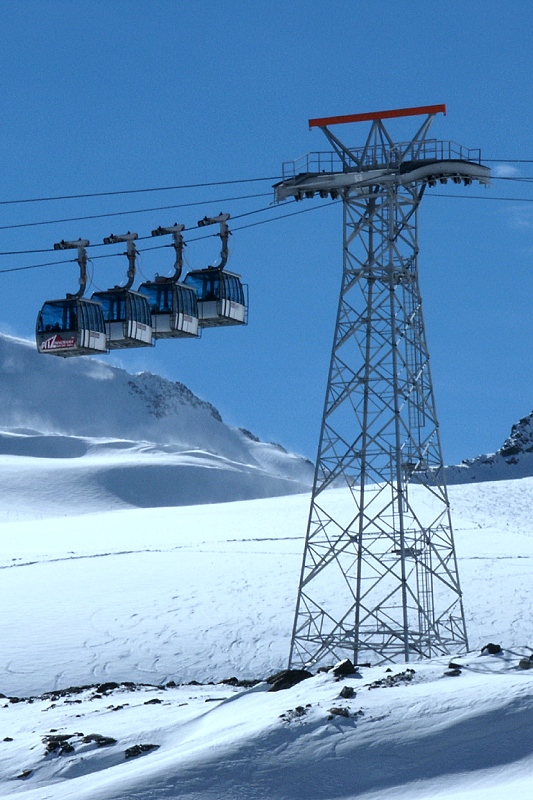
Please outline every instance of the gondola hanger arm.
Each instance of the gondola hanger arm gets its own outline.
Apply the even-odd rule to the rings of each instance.
[[[128,264],[127,281],[124,287],[114,287],[117,288],[123,288],[129,290],[133,284],[136,271],[136,259],[137,251],[134,242],[138,237],[137,233],[128,232],[128,233],[121,235],[116,235],[112,234],[103,240],[104,244],[113,244],[121,242],[127,242],[127,248],[126,255],[128,259]]]
[[[176,225],[164,227],[160,226],[151,233],[152,236],[159,236],[168,234],[172,234],[173,238],[173,246],[176,254],[176,258],[174,266],[175,270],[174,275],[169,278],[170,281],[175,282],[179,281],[183,267],[183,250],[186,245],[183,239],[182,232],[186,226],[182,224],[174,224]]]
[[[89,240],[81,239],[68,241],[62,240],[59,242],[54,244],[54,250],[74,249],[78,249],[77,261],[80,269],[79,282],[79,288],[77,293],[73,294],[67,293],[67,298],[82,297],[85,291],[87,282],[87,259],[86,249],[90,244]]]
[[[228,246],[228,240],[231,233],[227,224],[227,220],[230,218],[230,214],[222,214],[212,217],[204,217],[203,220],[198,220],[198,226],[201,227],[219,223],[220,225],[219,235],[222,241],[221,258],[221,262],[216,268],[223,269],[227,262],[229,253]]]

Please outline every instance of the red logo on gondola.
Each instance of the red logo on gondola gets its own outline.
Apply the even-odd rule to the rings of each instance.
[[[50,338],[44,341],[41,346],[41,350],[51,350],[72,348],[76,346],[76,336],[67,339],[63,339],[59,334],[56,334]]]

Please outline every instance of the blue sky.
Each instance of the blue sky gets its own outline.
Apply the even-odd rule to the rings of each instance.
[[[513,159],[533,160],[531,52],[533,9],[530,3],[469,0],[436,5],[420,0],[361,2],[351,0],[251,3],[239,0],[191,2],[163,0],[89,0],[82,5],[68,0],[22,0],[0,5],[3,46],[0,52],[2,201],[263,178],[271,180],[199,188],[0,206],[0,252],[48,249],[59,239],[89,238],[94,245],[110,234],[133,230],[145,237],[157,225],[186,224],[188,266],[195,269],[213,262],[219,250],[218,239],[198,239],[195,222],[206,214],[232,213],[234,228],[305,208],[284,206],[238,218],[272,203],[271,186],[285,161],[328,146],[320,131],[308,131],[308,118],[446,102],[449,114],[437,117],[431,135],[480,149],[497,174],[519,177],[533,176],[533,163],[512,163]],[[515,420],[532,410],[533,191],[528,183],[494,180],[492,188],[446,186],[425,195],[420,214],[420,274],[434,382],[446,462],[453,462],[498,448]],[[130,370],[150,369],[182,382],[218,407],[225,420],[315,459],[342,264],[342,219],[340,203],[312,201],[308,213],[234,231],[228,267],[243,275],[251,291],[248,328],[209,331],[199,341],[159,342],[155,349],[126,352],[111,360]],[[0,274],[0,329],[30,338],[41,302],[77,288],[76,265],[62,265]],[[104,289],[123,280],[127,260],[113,256],[92,261],[94,287]],[[145,250],[140,256],[141,277],[172,270],[172,250]],[[64,259],[46,252],[0,256],[0,270]],[[359,145],[367,127],[354,125],[335,129],[349,145]],[[389,124],[400,140],[413,130],[414,119]],[[124,212],[121,216],[34,225],[39,222]],[[91,256],[120,251],[92,249]],[[183,205],[151,212],[144,209]]]

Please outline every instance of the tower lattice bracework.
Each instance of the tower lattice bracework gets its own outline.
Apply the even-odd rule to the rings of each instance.
[[[276,198],[312,196],[313,191],[342,196],[344,220],[344,252],[342,281],[290,654],[291,666],[316,665],[348,657],[375,663],[440,655],[467,649],[467,638],[418,280],[417,208],[427,185],[450,178],[457,182],[488,181],[489,171],[468,151],[455,152],[453,143],[428,141],[425,135],[438,107],[429,107],[426,120],[411,141],[395,145],[384,126],[381,114],[374,119],[364,148],[348,149],[324,125],[338,120],[318,121],[334,148],[330,169],[299,171],[276,186]],[[328,154],[313,154],[323,167]]]

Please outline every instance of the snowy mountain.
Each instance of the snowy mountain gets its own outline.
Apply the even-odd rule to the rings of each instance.
[[[34,502],[35,490],[30,475],[36,469],[50,489],[47,498],[41,498],[43,516],[61,513],[62,495],[73,491],[80,499],[80,510],[178,505],[215,502],[290,494],[308,490],[312,475],[312,465],[303,458],[287,453],[281,446],[260,442],[251,432],[226,426],[216,408],[195,396],[186,386],[147,372],[134,375],[95,359],[63,359],[44,357],[36,352],[33,343],[0,334],[0,456],[24,457],[27,477],[24,483],[28,503]],[[20,490],[14,486],[10,459],[0,462],[0,484],[3,490],[0,505],[9,510],[11,494]]]
[[[495,454],[481,455],[475,458],[464,460],[460,465],[447,467],[446,476],[449,484],[464,483],[475,481],[484,481],[507,480],[533,476],[533,411],[512,426],[510,435]]]
[[[34,502],[34,487],[30,475],[35,467],[50,488],[48,499],[41,498],[43,517],[61,513],[61,499],[56,487],[78,494],[83,512],[134,507],[156,507],[219,502],[291,494],[309,490],[314,467],[305,459],[287,452],[279,445],[261,442],[251,432],[225,425],[215,406],[195,396],[186,386],[147,372],[134,375],[96,359],[60,359],[38,355],[32,342],[0,334],[0,455],[40,460],[27,463],[26,491],[28,503]],[[533,412],[513,426],[510,436],[495,454],[478,456],[446,469],[448,484],[503,480],[533,476]],[[0,518],[9,510],[13,485],[9,461],[0,461]]]

